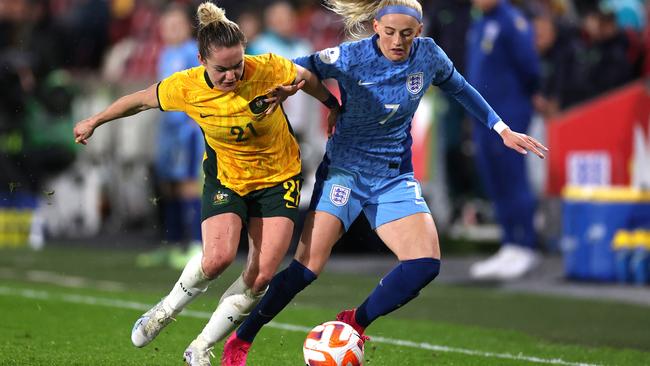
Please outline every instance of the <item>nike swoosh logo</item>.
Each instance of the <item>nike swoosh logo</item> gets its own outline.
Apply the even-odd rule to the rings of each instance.
[[[206,114],[200,113],[200,117],[202,118],[211,117],[209,116],[214,116],[214,114]]]
[[[378,82],[365,82],[361,80],[359,80],[358,83],[359,86],[364,86],[376,84]]]

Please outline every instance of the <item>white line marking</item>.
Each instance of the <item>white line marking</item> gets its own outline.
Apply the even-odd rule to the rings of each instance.
[[[455,353],[488,358],[495,358],[565,366],[603,366],[598,364],[565,361],[561,359],[548,359],[520,354],[486,352],[482,351],[437,345],[424,342],[418,342],[375,336],[371,336],[371,342],[412,348],[451,353]],[[27,289],[17,289],[0,286],[0,295],[15,296],[44,300],[61,301],[78,304],[84,304],[145,311],[149,309],[152,305],[137,302],[74,294],[53,294],[46,291]],[[308,333],[312,328],[302,326],[273,322],[267,325],[273,328],[297,332]],[[185,310],[178,315],[204,319],[209,319],[213,313],[200,311]]]
[[[118,282],[101,280],[97,280],[74,276],[65,275],[49,271],[30,270],[23,273],[12,269],[0,267],[0,278],[16,279],[21,278],[25,278],[32,282],[53,284],[61,287],[80,288],[90,288],[114,292],[122,292],[127,289],[126,285]]]

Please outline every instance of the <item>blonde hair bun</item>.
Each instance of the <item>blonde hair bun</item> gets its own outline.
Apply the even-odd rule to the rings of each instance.
[[[204,2],[198,7],[197,12],[197,16],[199,21],[200,27],[204,27],[211,23],[216,22],[220,23],[226,21],[224,22],[229,22],[225,14],[225,10],[217,6],[211,2]]]

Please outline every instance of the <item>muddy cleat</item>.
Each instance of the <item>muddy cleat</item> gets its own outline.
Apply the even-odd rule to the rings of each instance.
[[[246,361],[247,355],[252,344],[238,338],[234,331],[224,344],[224,349],[221,361],[221,366],[246,366]]]
[[[369,340],[371,340],[369,336],[364,335],[365,328],[358,324],[355,319],[356,309],[352,309],[350,310],[343,310],[336,316],[336,320],[346,323],[354,328],[357,332],[361,338],[364,343]]]
[[[137,347],[143,347],[152,341],[160,332],[160,331],[172,321],[177,313],[163,304],[163,299],[157,304],[145,313],[136,321],[132,330],[131,339],[133,344]]]
[[[184,353],[184,360],[187,366],[211,366],[210,358],[215,356],[212,352],[212,347],[208,346],[206,342],[199,338],[197,338],[188,346]]]

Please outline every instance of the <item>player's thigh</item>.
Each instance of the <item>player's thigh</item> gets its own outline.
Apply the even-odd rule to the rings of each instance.
[[[333,246],[359,215],[362,209],[362,203],[366,198],[367,187],[360,185],[359,174],[336,167],[331,167],[323,162],[318,169],[309,211],[306,218],[295,258],[313,272],[319,274],[323,269],[330,255]]]
[[[440,259],[440,251],[437,231],[432,216],[427,213],[417,213],[383,224],[376,229],[378,236],[397,257],[400,261],[427,257]]]
[[[440,254],[437,232],[429,209],[421,194],[420,184],[411,173],[376,182],[372,197],[363,209],[371,225],[377,232],[379,236],[390,249],[402,260],[426,257],[434,257],[439,258]]]
[[[251,217],[248,225],[249,239],[249,250],[246,268],[244,272],[244,281],[257,291],[262,289],[269,283],[286,254],[291,242],[294,227],[294,223],[290,218],[278,216],[279,217]]]
[[[215,180],[205,180],[201,201],[201,208],[203,248],[203,269],[209,277],[213,277],[223,271],[234,259],[236,255],[242,228],[248,217],[248,211],[244,199],[233,191],[221,185]]]
[[[209,217],[202,222],[203,252],[202,266],[205,273],[209,278],[214,278],[225,270],[232,262],[236,255],[240,239],[240,235],[242,227],[242,221],[240,216],[232,212],[227,212]]]
[[[299,214],[298,207],[302,180],[301,176],[297,175],[281,183],[271,187],[252,192],[245,197],[250,218],[248,223],[249,239],[249,253],[247,267],[245,271],[245,279],[250,284],[252,278],[256,278],[256,282],[264,283],[272,277],[285,255],[291,242],[294,226]]]
[[[316,274],[320,274],[330,256],[332,248],[344,233],[344,228],[340,219],[332,214],[324,211],[309,211],[306,216],[300,241],[294,258]]]

